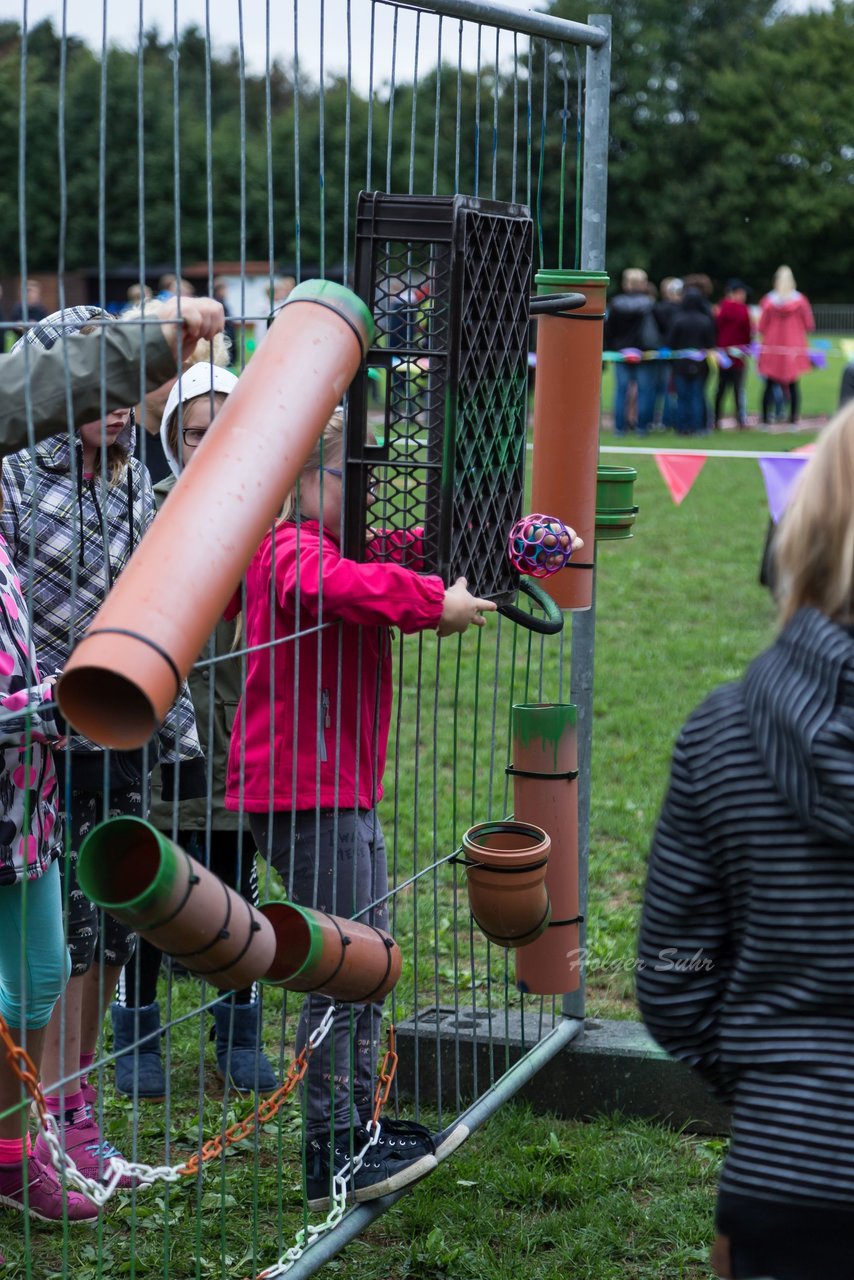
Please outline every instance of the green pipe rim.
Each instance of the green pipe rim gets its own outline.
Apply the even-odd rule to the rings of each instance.
[[[535,273],[534,282],[536,287],[551,287],[557,285],[579,284],[588,283],[592,285],[603,285],[607,286],[610,282],[610,275],[606,272],[575,270],[544,269]]]
[[[259,905],[259,910],[264,914],[263,908],[286,906],[292,909],[305,921],[309,931],[309,945],[304,959],[300,965],[282,977],[272,978],[262,977],[260,981],[269,985],[280,986],[310,972],[319,963],[323,949],[323,932],[317,918],[319,913],[289,900],[267,900]]]
[[[151,900],[169,892],[173,883],[178,863],[175,845],[149,822],[131,815],[123,815],[105,820],[92,829],[81,844],[76,871],[80,888],[96,905],[105,910],[120,909],[126,911],[139,911]],[[127,829],[146,832],[154,838],[159,855],[159,864],[155,877],[142,892],[133,897],[113,902],[99,894],[97,873],[106,843],[110,843],[113,836],[119,838]]]
[[[285,305],[302,301],[319,301],[338,310],[364,327],[368,346],[372,345],[376,336],[376,327],[370,310],[361,298],[350,289],[333,281],[321,279],[310,279],[302,282],[294,288],[288,296]]]

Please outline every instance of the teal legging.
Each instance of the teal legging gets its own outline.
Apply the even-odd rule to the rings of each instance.
[[[46,873],[26,883],[0,886],[0,1012],[9,1026],[20,1029],[23,1025],[35,1031],[47,1026],[56,1003],[65,988],[72,967],[64,936],[59,865],[55,860]],[[24,921],[24,897],[26,893],[26,925]]]

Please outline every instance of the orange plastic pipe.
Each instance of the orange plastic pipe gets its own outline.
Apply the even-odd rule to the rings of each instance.
[[[182,682],[203,649],[263,537],[272,524],[329,419],[347,389],[373,337],[373,321],[357,295],[329,281],[308,281],[294,289],[208,433],[191,466],[183,471],[170,496],[67,663],[56,688],[62,713],[75,729],[102,746],[125,749],[144,746],[174,702]]]
[[[586,294],[586,306],[562,316],[541,315],[537,321],[537,358],[535,383],[531,510],[560,518],[584,539],[584,549],[565,567],[539,583],[561,609],[586,609],[592,605],[597,469],[598,458],[603,335],[607,274],[546,270],[536,274],[535,282],[540,293],[574,291]]]
[[[544,934],[516,953],[516,981],[520,991],[555,996],[577,990],[580,984],[579,945],[578,805],[576,707],[571,704],[519,704],[513,707],[513,748],[514,816],[517,821],[536,823],[551,835],[551,851],[546,871],[546,885],[551,903],[551,920]]]

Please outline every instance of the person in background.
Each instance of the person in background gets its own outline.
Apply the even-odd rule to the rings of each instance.
[[[48,314],[47,310],[42,301],[42,292],[40,283],[34,279],[28,279],[20,299],[13,308],[11,315],[11,320],[16,332],[21,336],[26,330],[27,326],[35,324],[45,319]],[[23,301],[26,296],[26,309]]]
[[[714,316],[714,309],[712,303],[712,298],[714,291],[714,286],[710,277],[704,273],[691,273],[686,275],[683,280],[683,287],[684,291],[692,290],[698,293],[703,301],[703,308],[709,316]]]
[[[671,331],[671,340],[674,351],[694,350],[697,354],[695,358],[681,357],[674,360],[674,376],[677,400],[677,432],[681,434],[703,434],[708,430],[709,408],[705,393],[709,370],[707,353],[715,347],[716,337],[714,320],[709,312],[706,301],[698,289],[686,287],[679,314],[675,319]]]
[[[159,766],[153,775],[150,822],[254,904],[259,901],[254,845],[237,814],[225,809],[225,781],[231,728],[240,695],[240,659],[230,656],[235,640],[235,624],[221,621],[202,656],[224,659],[190,671],[189,685],[211,785],[206,796],[177,802],[164,798]],[[156,989],[162,953],[140,937],[136,951],[122,974],[117,999],[111,1010],[116,1052],[116,1089],[138,1099],[162,1099],[166,1088],[161,1053],[161,1021]],[[159,511],[185,467],[191,465],[217,412],[239,382],[232,372],[202,359],[182,375],[172,388],[161,423],[162,445],[172,473],[155,487],[155,500]],[[249,987],[212,1007],[216,1031],[217,1074],[239,1093],[270,1094],[279,1084],[260,1044],[260,1006],[255,988]]]
[[[808,334],[816,328],[809,301],[798,289],[791,269],[784,265],[775,273],[773,290],[762,298],[758,326],[762,343],[758,364],[759,373],[765,380],[762,405],[762,424],[771,424],[775,392],[779,387],[788,403],[788,420],[791,425],[798,424],[800,408],[799,377],[811,368],[808,352]]]
[[[717,310],[715,321],[717,347],[723,349],[731,362],[728,367],[719,366],[714,408],[714,428],[719,429],[724,398],[728,389],[732,390],[738,429],[747,429],[745,379],[746,371],[744,358],[733,353],[730,348],[748,346],[752,339],[752,327],[749,310],[746,304],[747,289],[743,281],[734,278],[727,282],[724,297]]]
[[[130,286],[127,291],[127,302],[123,311],[134,310],[139,310],[145,305],[153,301],[153,291],[147,284],[139,283],[135,283]]]
[[[647,272],[639,268],[627,268],[622,274],[622,292],[613,297],[609,303],[604,328],[604,349],[621,353],[628,349],[642,352],[656,350],[661,344],[661,336],[655,320],[653,299],[649,296]],[[630,391],[635,388],[637,396],[637,433],[645,436],[653,425],[656,392],[659,376],[659,364],[653,360],[620,360],[613,363],[615,378],[614,421],[616,435],[625,436],[630,430],[627,410]]]
[[[166,382],[148,392],[143,401],[136,405],[134,411],[136,423],[142,428],[136,434],[135,454],[148,470],[152,480],[156,484],[165,479],[171,474],[169,463],[163,449],[160,429],[164,407],[178,378],[174,376]],[[226,321],[223,332],[216,335],[212,344],[204,340],[200,342],[187,362],[188,368],[199,362],[208,362],[212,359],[215,364],[222,366],[230,363],[225,334]],[[123,312],[122,322],[130,327],[138,328],[142,327],[138,322],[146,317],[147,308],[142,307]],[[177,311],[187,306],[187,298],[172,298],[172,304]],[[225,317],[225,309],[220,301],[213,301]]]
[[[683,281],[677,277],[667,277],[661,281],[659,298],[654,307],[654,316],[660,332],[662,347],[672,348],[670,336],[674,320],[679,313],[683,291]],[[655,426],[670,429],[676,426],[676,395],[672,361],[664,359],[657,364],[658,374],[654,418]]]
[[[780,634],[739,681],[718,687],[688,719],[675,745],[668,789],[652,842],[638,948],[637,995],[644,1022],[662,1048],[697,1071],[732,1111],[732,1139],[719,1183],[715,1260],[718,1275],[736,1280],[850,1280],[854,1255],[854,1008],[850,992],[854,961],[854,503],[854,405],[849,405],[823,430],[780,525],[775,544]]]

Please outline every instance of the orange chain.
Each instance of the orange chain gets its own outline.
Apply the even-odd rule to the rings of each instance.
[[[0,1037],[6,1049],[6,1059],[13,1072],[26,1089],[36,1107],[43,1126],[47,1127],[47,1110],[44,1098],[38,1079],[37,1069],[28,1053],[19,1045],[15,1043],[5,1019],[0,1014]]]
[[[394,1026],[390,1022],[388,1038],[389,1047],[380,1066],[379,1079],[375,1092],[374,1107],[372,1118],[375,1125],[378,1121],[382,1108],[388,1100],[398,1065],[398,1056],[395,1050],[395,1035]]]
[[[178,1171],[182,1176],[193,1176],[198,1173],[200,1166],[221,1155],[226,1149],[250,1136],[260,1124],[267,1123],[275,1117],[286,1100],[305,1076],[311,1051],[306,1045],[289,1067],[285,1081],[274,1093],[265,1099],[246,1117],[228,1127],[225,1132],[206,1142]],[[48,1113],[35,1065],[27,1052],[13,1040],[6,1022],[0,1014],[0,1038],[5,1046],[7,1062],[34,1102],[43,1126],[47,1127]],[[388,1099],[397,1068],[398,1056],[394,1048],[395,1040],[394,1025],[389,1024],[389,1048],[380,1067],[379,1078],[375,1093],[373,1120],[378,1121],[382,1107]]]

